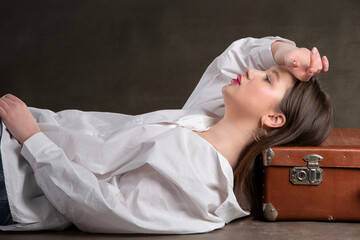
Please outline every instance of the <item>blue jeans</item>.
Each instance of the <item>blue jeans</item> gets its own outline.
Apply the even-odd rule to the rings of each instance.
[[[13,224],[13,220],[11,214],[9,205],[8,200],[5,184],[3,169],[2,163],[1,152],[1,147],[0,150],[0,225],[8,225]],[[0,118],[0,142],[1,144],[2,130],[2,123]]]

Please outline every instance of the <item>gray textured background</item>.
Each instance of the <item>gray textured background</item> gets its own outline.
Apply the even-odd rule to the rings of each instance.
[[[323,86],[332,97],[335,107],[335,127],[360,128],[360,71],[359,67],[360,53],[360,0],[330,0],[296,1],[274,0],[270,1],[226,0],[165,0],[161,1],[151,0],[51,0],[11,1],[1,0],[0,5],[0,95],[11,92],[23,99],[28,105],[55,110],[72,109],[119,112],[130,114],[137,114],[165,108],[181,108],[210,62],[235,40],[246,36],[259,37],[270,35],[277,35],[294,40],[300,46],[311,48],[316,45],[321,53],[327,55],[330,61],[330,71],[320,77]]]

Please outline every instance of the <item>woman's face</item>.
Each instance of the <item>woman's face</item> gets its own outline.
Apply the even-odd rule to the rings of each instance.
[[[223,93],[226,111],[226,114],[235,114],[235,117],[244,117],[254,119],[260,119],[262,116],[278,112],[280,111],[278,106],[287,91],[294,86],[296,80],[292,74],[283,66],[274,66],[265,71],[256,70],[251,68],[248,68],[245,75],[241,76],[241,75],[229,85],[225,86],[223,89]]]

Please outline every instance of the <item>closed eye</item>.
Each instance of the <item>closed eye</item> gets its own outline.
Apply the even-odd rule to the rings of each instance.
[[[268,75],[266,75],[265,80],[266,81],[270,84],[271,84],[271,83],[270,79]]]

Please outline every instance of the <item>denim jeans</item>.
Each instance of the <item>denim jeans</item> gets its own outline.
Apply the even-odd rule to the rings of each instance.
[[[1,151],[1,147],[0,150],[0,225],[8,225],[13,224],[13,220],[11,214],[9,206],[7,194],[5,184],[3,168],[2,164]],[[0,143],[1,145],[2,129],[2,123],[0,118]]]

